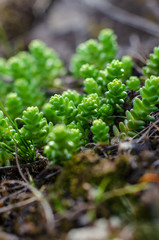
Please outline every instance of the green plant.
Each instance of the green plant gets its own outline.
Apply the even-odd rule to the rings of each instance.
[[[17,154],[23,162],[32,161],[36,160],[35,159],[35,151],[34,147],[31,143],[21,136],[21,134],[16,124],[14,124],[12,120],[8,117],[4,118],[4,115],[2,111],[0,111],[0,145],[1,153],[4,158],[1,164],[8,165],[10,165],[11,161],[12,161],[14,156]],[[7,114],[5,110],[1,104],[0,104],[3,111]],[[17,147],[17,152],[16,150]]]
[[[63,117],[62,118],[63,122],[67,124],[69,124],[74,118],[77,114],[77,109],[75,105],[72,100],[71,100],[67,97],[56,94],[55,95],[51,97],[50,101],[49,101],[52,106],[52,109],[56,112],[57,116]]]
[[[9,115],[12,119],[13,120],[18,117],[22,115],[23,108],[21,99],[22,98],[18,97],[17,93],[9,93],[6,97],[6,99],[5,103],[6,109]]]
[[[56,81],[55,81],[57,77],[62,76],[64,75],[66,71],[63,66],[63,64],[56,52],[52,49],[46,46],[42,41],[38,40],[34,40],[30,43],[29,48],[29,50],[31,55],[34,59],[35,64],[36,68],[36,74],[40,80],[42,85],[43,86],[48,87],[52,87],[56,85]]]
[[[10,76],[11,74],[8,62],[6,59],[2,58],[0,58],[0,75],[3,76]]]
[[[17,92],[17,97],[21,99],[22,107],[23,105],[23,110],[30,106],[36,106],[41,107],[44,103],[45,98],[44,87],[56,87],[59,83],[58,77],[63,76],[66,71],[63,66],[63,64],[59,57],[54,50],[46,46],[41,40],[35,40],[30,43],[29,48],[29,52],[23,51],[18,53],[14,56],[11,57],[7,60],[0,58],[0,97],[3,103],[5,102],[6,95],[11,92]],[[11,96],[9,100],[11,103]]]
[[[5,149],[0,149],[0,167],[6,166],[10,166],[13,161],[13,155],[11,153],[7,152],[8,151],[4,148]],[[2,148],[1,146],[0,148]]]
[[[150,55],[150,60],[149,58],[146,62],[146,66],[143,69],[143,73],[146,77],[150,77],[152,75],[159,76],[159,46],[154,48],[154,52],[151,54]]]
[[[99,70],[95,67],[94,66],[87,63],[87,64],[82,65],[80,69],[80,76],[84,79],[90,78],[94,78],[96,81],[99,74]]]
[[[110,104],[103,104],[100,108],[98,112],[100,117],[101,118],[105,120],[106,121],[107,121],[107,117],[112,116],[114,112],[114,107]]]
[[[13,149],[14,144],[12,140],[15,133],[15,131],[9,122],[9,119],[8,118],[4,118],[4,115],[2,111],[0,111],[0,138],[1,144],[0,142],[1,149],[5,149],[8,152],[12,154],[13,151],[14,153],[14,147]]]
[[[109,127],[100,119],[96,119],[98,120],[94,120],[92,125],[91,130],[94,135],[93,139],[95,143],[96,142],[99,142],[108,143],[109,137]]]
[[[46,118],[43,117],[43,113],[39,111],[38,107],[28,107],[27,110],[24,111],[21,119],[17,119],[20,120],[24,123],[24,124],[22,128],[20,130],[21,135],[26,139],[31,141],[36,147],[40,147],[45,145],[46,139],[49,129]]]
[[[64,98],[68,98],[70,102],[71,100],[77,108],[78,104],[80,104],[82,100],[82,95],[77,92],[78,91],[72,90],[66,90],[68,91],[64,91],[62,94],[62,95]]]
[[[78,129],[70,129],[66,128],[66,126],[62,124],[63,125],[57,125],[53,127],[52,126],[52,131],[50,131],[49,136],[49,141],[45,147],[44,152],[47,156],[49,159],[53,161],[53,163],[64,164],[65,164],[66,160],[68,160],[79,148],[79,144],[81,136],[81,134]]]
[[[120,80],[116,79],[113,80],[113,81],[108,84],[108,91],[106,93],[106,100],[108,104],[110,104],[117,109],[121,111],[121,109],[119,105],[124,103],[124,100],[127,95],[126,91],[125,90],[125,86]]]
[[[123,63],[118,60],[114,60],[109,64],[108,64],[104,73],[105,74],[105,78],[104,80],[106,83],[107,84],[111,82],[116,78],[118,79],[122,79],[124,75],[124,72]]]
[[[155,119],[154,117],[149,115],[152,112],[154,112],[158,110],[158,107],[156,106],[159,102],[159,77],[151,76],[150,79],[147,79],[144,87],[140,89],[140,94],[142,98],[141,101],[139,98],[135,98],[135,99],[133,102],[133,107],[130,111],[126,111],[127,121],[125,125],[125,132],[130,131],[130,135],[135,135],[135,132],[133,131],[138,131],[144,129],[146,124],[146,121],[154,121]]]
[[[36,40],[29,45],[29,52],[21,52],[7,60],[0,59],[0,89],[5,106],[0,103],[1,108],[3,112],[0,111],[0,165],[9,165],[16,155],[16,150],[21,162],[35,161],[35,148],[44,152],[53,165],[56,163],[61,165],[65,164],[68,159],[84,145],[93,141],[97,143],[109,144],[110,142],[117,141],[128,136],[135,136],[140,130],[144,129],[147,123],[156,119],[151,113],[158,111],[159,97],[159,73],[158,68],[159,64],[158,47],[154,49],[154,53],[150,55],[150,60],[147,61],[147,65],[143,70],[144,74],[150,78],[145,80],[144,86],[140,89],[140,79],[136,76],[131,76],[133,65],[132,57],[125,56],[120,59],[116,59],[117,48],[116,37],[112,31],[108,29],[102,31],[99,35],[98,40],[89,40],[78,47],[77,52],[71,60],[71,69],[73,73],[77,78],[82,77],[84,80],[84,94],[82,91],[68,90],[60,94],[54,94],[50,99],[48,103],[45,102],[46,97],[44,91],[44,87],[55,87],[58,76],[62,76],[65,71],[62,63],[57,54],[40,41]],[[112,138],[114,132],[115,138]]]
[[[124,78],[125,80],[131,76],[132,72],[133,65],[133,61],[131,57],[129,56],[123,56],[122,59],[121,59],[124,71]]]
[[[9,68],[7,61],[8,60],[6,60],[2,58],[0,58],[0,97],[1,101],[5,102],[4,101],[4,97],[11,91],[12,87],[11,78],[10,73],[11,75]]]
[[[124,67],[122,62],[118,60],[113,60],[111,63],[107,64],[106,68],[104,70],[100,70],[100,71],[94,68],[94,67],[87,64],[81,67],[81,73],[83,77],[88,77],[84,80],[84,84],[85,88],[84,89],[88,94],[93,93],[98,93],[98,95],[103,95],[108,89],[108,84],[114,80],[114,79],[123,80],[124,80],[125,72]]]
[[[11,75],[14,79],[14,80],[23,78],[29,82],[35,81],[37,85],[41,85],[46,87],[51,86],[51,88],[54,84],[55,79],[59,76],[61,76],[66,73],[65,72],[62,61],[60,60],[58,56],[54,51],[54,50],[46,46],[42,41],[38,40],[34,40],[30,43],[29,47],[29,51],[31,52],[20,52],[16,55],[12,57],[8,60],[9,70],[10,68]]]
[[[53,122],[51,123],[56,124],[60,122],[61,121],[63,120],[58,116],[57,117],[56,110],[55,112],[52,108],[52,105],[49,103],[45,103],[42,108],[42,112],[44,113],[44,117],[47,117],[45,118],[49,121],[47,122]]]
[[[116,40],[116,36],[112,30],[110,29],[105,29],[100,32],[100,33],[98,37],[98,40],[91,39],[79,45],[76,51],[78,52],[73,56],[73,57],[70,64],[70,68],[74,76],[78,78],[80,77],[80,70],[81,66],[87,63],[91,64],[89,65],[93,65],[98,69],[103,69],[107,66],[105,65],[110,62],[115,58],[118,48]]]
[[[85,85],[84,90],[87,94],[98,93],[96,94],[101,95],[101,88],[93,78],[87,78],[84,82],[84,87]]]
[[[14,90],[17,94],[17,95],[21,100],[22,104],[24,108],[31,106],[36,106],[41,107],[44,102],[44,94],[37,85],[33,83],[31,84],[25,79],[17,79],[14,83]]]
[[[89,142],[88,137],[89,132],[89,128],[85,128],[87,129],[83,128],[83,126],[79,123],[81,122],[76,122],[74,121],[67,125],[67,128],[73,130],[71,129],[75,129],[79,130],[80,134],[83,134],[81,135],[80,144],[81,146],[84,145]]]
[[[35,82],[36,73],[36,69],[35,62],[33,56],[30,55],[30,53],[22,51],[23,52],[20,52],[16,55],[8,59],[8,65],[10,70],[11,76],[12,76],[14,80],[19,79],[24,79],[28,81],[29,83],[34,80]]]
[[[99,108],[100,104],[100,100],[97,94],[95,93],[93,94],[91,94],[86,97],[85,96],[80,104],[79,103],[77,110],[78,108],[77,121],[79,121],[83,126],[87,125],[86,126],[93,120],[97,118]]]
[[[139,78],[135,76],[131,76],[126,82],[126,89],[128,90],[132,90],[136,91],[139,90],[140,86],[140,82]]]
[[[12,88],[12,83],[10,83],[4,80],[4,76],[3,78],[0,74],[0,100],[4,103],[5,102],[5,98],[7,94],[11,91],[13,87]]]

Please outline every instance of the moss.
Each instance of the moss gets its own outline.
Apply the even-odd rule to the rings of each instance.
[[[92,186],[98,186],[98,185],[104,177],[108,176],[109,178],[109,173],[110,173],[114,172],[115,168],[114,164],[108,160],[100,157],[92,150],[87,150],[83,152],[76,155],[70,160],[69,160],[67,164],[64,168],[56,183],[56,189],[64,189],[67,194],[69,193],[74,199],[79,198],[77,197],[87,198],[87,192],[85,188],[85,184],[89,184]]]

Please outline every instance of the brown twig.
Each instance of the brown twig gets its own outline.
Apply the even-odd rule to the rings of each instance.
[[[32,203],[38,200],[34,197],[32,197],[28,199],[17,203],[11,204],[7,206],[0,208],[0,213],[3,213],[8,212],[16,208],[18,208],[23,207]]]
[[[138,143],[146,137],[147,134],[148,136],[148,134],[153,127],[154,129],[154,127],[158,122],[159,124],[159,119],[155,121],[155,122],[148,126],[146,132],[144,132],[144,133],[137,141]]]
[[[23,193],[25,193],[23,192],[27,189],[25,188],[22,189],[13,193],[9,193],[9,195],[4,197],[0,199],[0,204],[1,204],[9,198],[10,198],[10,199],[15,197],[18,198],[19,198],[19,196]]]
[[[15,146],[16,160],[17,167],[19,172],[21,176],[24,181],[24,182],[28,183],[28,182],[23,173],[19,164],[17,152],[17,147]]]
[[[22,183],[22,185],[26,186],[33,194],[36,198],[38,202],[39,201],[43,208],[45,215],[45,219],[46,217],[48,231],[51,232],[54,227],[54,216],[51,208],[49,204],[46,199],[45,199],[40,191],[31,185],[29,183],[25,177],[22,171],[21,170],[18,159],[17,150],[16,146],[15,148],[16,154],[16,162],[18,169],[19,172],[21,176],[25,183]]]

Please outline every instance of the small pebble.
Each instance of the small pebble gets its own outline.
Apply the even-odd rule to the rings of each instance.
[[[108,225],[106,220],[104,219],[99,219],[95,224],[94,226],[81,228],[75,229],[73,229],[68,233],[67,240],[106,240],[108,238],[109,234]]]

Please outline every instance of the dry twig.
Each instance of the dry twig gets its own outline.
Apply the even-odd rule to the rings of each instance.
[[[34,197],[32,197],[30,198],[25,200],[17,203],[11,204],[7,206],[0,208],[0,213],[3,213],[8,212],[16,208],[20,208],[28,205],[38,200]]]
[[[29,183],[25,177],[21,169],[19,164],[17,152],[17,148],[15,148],[16,154],[16,162],[18,170],[21,176],[25,183],[22,182],[21,184],[24,186],[25,186],[32,192],[35,197],[37,201],[39,201],[42,206],[44,211],[47,224],[47,228],[49,232],[52,232],[52,230],[54,227],[54,217],[51,207],[47,201],[42,194],[41,191],[40,191],[31,185]],[[30,174],[29,175],[30,177]]]

